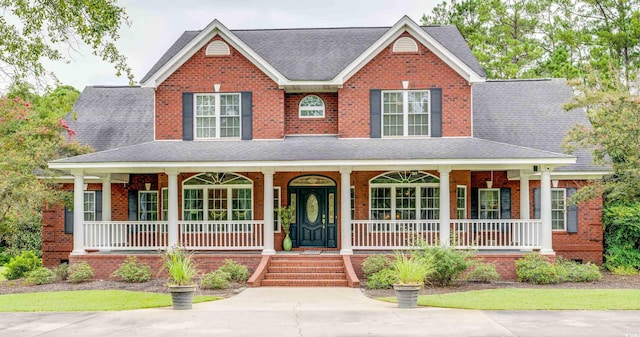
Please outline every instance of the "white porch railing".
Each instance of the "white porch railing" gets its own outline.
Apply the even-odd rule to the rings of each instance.
[[[436,220],[376,220],[354,220],[352,223],[352,245],[353,249],[369,249],[373,250],[402,249],[415,248],[416,241],[421,241],[428,245],[436,245],[439,241],[439,222]]]
[[[168,226],[167,222],[140,222],[136,221],[118,222],[113,221],[109,222],[98,221],[96,222],[84,222],[84,249],[91,249],[120,250],[129,250],[144,249],[144,250],[165,248],[168,244],[168,236],[167,234]]]
[[[522,220],[516,219],[484,220],[451,220],[451,244],[459,248],[486,249],[539,249],[541,246],[541,220]]]
[[[180,221],[179,224],[180,229],[179,242],[185,247],[189,249],[208,250],[252,250],[263,249],[264,245],[264,220],[250,220],[248,221],[236,221],[232,222],[220,221],[209,222],[199,221]]]
[[[499,220],[450,220],[450,236],[449,241],[452,246],[463,249],[485,249],[489,250],[512,249],[539,249],[541,245],[541,220],[534,220],[503,219]],[[421,242],[427,245],[437,245],[440,241],[440,224],[438,220],[353,220],[352,225],[352,249],[386,250],[393,249],[407,249],[416,248],[416,242]]]

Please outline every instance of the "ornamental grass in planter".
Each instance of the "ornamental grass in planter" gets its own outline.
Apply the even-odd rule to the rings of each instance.
[[[168,248],[163,257],[164,261],[163,267],[168,273],[168,287],[172,297],[173,310],[186,310],[192,308],[193,297],[196,290],[196,285],[193,280],[197,275],[197,270],[193,258],[193,254],[189,253],[183,247],[179,246]]]
[[[393,285],[395,290],[399,308],[413,308],[417,307],[417,298],[419,290],[424,286],[425,279],[434,271],[433,261],[429,258],[416,255],[417,254],[409,255],[397,251],[395,255],[395,260],[392,265],[392,270],[397,282]]]

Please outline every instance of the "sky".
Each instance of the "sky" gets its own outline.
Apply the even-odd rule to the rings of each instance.
[[[131,25],[122,27],[117,45],[120,51],[126,56],[135,76],[134,80],[139,81],[178,37],[186,30],[201,30],[216,18],[229,29],[310,28],[333,27],[390,27],[406,15],[419,24],[423,14],[428,14],[440,0],[211,0],[119,0],[118,4],[124,7],[130,19]],[[89,48],[81,48],[78,52],[69,54],[70,64],[45,62],[47,69],[54,72],[62,84],[71,85],[80,90],[89,85],[128,85],[128,80],[123,77],[118,78],[112,65],[92,55]]]

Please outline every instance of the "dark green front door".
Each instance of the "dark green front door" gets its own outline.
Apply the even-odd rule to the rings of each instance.
[[[306,188],[300,188],[300,202],[297,210],[300,221],[299,241],[301,246],[326,247],[327,199],[327,188],[319,188],[308,187]]]

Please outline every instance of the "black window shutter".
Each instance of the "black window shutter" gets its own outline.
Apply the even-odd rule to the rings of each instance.
[[[442,88],[430,88],[431,94],[431,137],[442,137]]]
[[[478,219],[478,188],[471,188],[471,193],[470,197],[471,203],[471,219]]]
[[[95,191],[95,217],[96,221],[102,221],[102,191]]]
[[[534,214],[533,218],[536,219],[541,219],[541,199],[540,188],[535,188],[533,189],[534,195]]]
[[[131,221],[137,221],[138,219],[138,192],[134,190],[129,190],[128,195],[128,220]]]
[[[567,233],[578,233],[578,207],[575,203],[567,206]],[[567,188],[567,192],[566,194],[567,200],[577,192],[577,188]]]
[[[509,188],[500,188],[500,215],[501,219],[511,219],[512,215],[511,212],[511,189]]]
[[[68,208],[64,206],[64,233],[67,234],[72,234],[73,232],[74,218],[74,214],[73,209]]]
[[[381,90],[375,89],[371,89],[370,92],[370,138],[381,138],[381,126],[382,128],[381,113],[382,113],[381,108],[382,103],[381,100]]]
[[[194,140],[194,115],[193,111],[194,107],[194,103],[193,101],[194,97],[193,93],[183,93],[182,98],[182,108],[183,136],[183,140]]]
[[[242,108],[241,117],[242,118],[241,125],[242,123],[241,138],[243,140],[252,140],[252,92],[241,92],[241,104]]]

